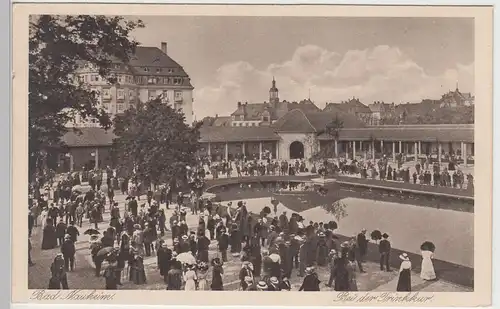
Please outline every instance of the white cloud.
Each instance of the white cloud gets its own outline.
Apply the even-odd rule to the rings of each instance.
[[[263,69],[256,68],[249,63],[241,61],[224,65],[218,69],[212,84],[195,89],[195,113],[198,119],[210,115],[228,115],[235,110],[238,101],[245,102],[262,102],[268,100],[268,91],[274,75],[280,92],[280,99],[298,101],[307,97],[310,88],[312,100],[321,108],[328,102],[337,102],[354,96],[360,98],[366,105],[376,100],[397,103],[408,102],[417,102],[425,98],[438,98],[445,92],[454,88],[458,81],[462,92],[474,92],[474,64],[459,64],[437,76],[428,75],[424,70],[398,48],[384,45],[364,50],[351,50],[342,55],[314,45],[307,45],[297,48],[291,59],[282,63],[272,64]]]

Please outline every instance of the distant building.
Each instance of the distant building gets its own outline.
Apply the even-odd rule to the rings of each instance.
[[[237,104],[237,108],[231,115],[231,126],[236,127],[246,127],[269,126],[277,120],[289,112],[295,109],[299,109],[305,112],[316,112],[321,110],[309,99],[303,100],[299,102],[287,102],[286,100],[282,101],[279,100],[279,91],[276,85],[275,79],[273,78],[271,87],[269,91],[269,102],[258,103],[238,102]]]
[[[341,112],[349,114],[354,115],[360,120],[366,124],[372,124],[372,112],[370,108],[364,104],[357,98],[353,97],[353,98],[347,101],[343,101],[340,103],[328,103],[322,111],[329,112]]]
[[[393,117],[395,116],[395,111],[396,111],[394,103],[386,103],[378,101],[375,101],[375,102],[369,105],[368,106],[371,111],[371,125],[378,125],[382,124],[381,121],[382,120],[386,118]]]
[[[458,84],[457,85],[455,91],[450,91],[447,93],[443,94],[441,99],[440,106],[441,107],[450,107],[469,106],[473,106],[474,104],[475,97],[470,93],[463,93],[459,91]]]
[[[167,42],[161,42],[161,48],[153,47],[138,46],[134,55],[132,55],[127,65],[117,60],[113,61],[111,71],[117,77],[117,83],[113,85],[100,76],[97,68],[87,63],[82,63],[77,73],[79,80],[87,84],[90,88],[98,93],[99,105],[103,107],[112,117],[123,112],[139,102],[144,102],[161,97],[163,102],[183,111],[188,125],[193,122],[193,88],[190,78],[181,65],[167,55]],[[98,121],[94,119],[83,120],[77,115],[75,121],[67,125],[71,127],[99,127]]]

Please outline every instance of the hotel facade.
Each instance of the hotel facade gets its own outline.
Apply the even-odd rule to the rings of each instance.
[[[78,79],[96,92],[99,106],[103,108],[112,118],[116,115],[122,113],[129,108],[140,102],[146,102],[160,97],[163,103],[168,104],[184,113],[186,123],[191,124],[193,120],[193,87],[189,76],[181,65],[168,56],[167,43],[162,41],[160,48],[152,47],[138,46],[127,64],[117,61],[112,62],[111,72],[117,79],[117,84],[111,84],[100,76],[97,68],[84,62],[77,72]],[[68,127],[99,127],[98,121],[94,119],[81,119],[78,115],[73,122],[67,123]]]

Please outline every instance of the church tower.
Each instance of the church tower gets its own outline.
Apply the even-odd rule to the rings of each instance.
[[[272,86],[269,91],[269,102],[272,103],[279,103],[279,97],[278,90],[276,86],[276,82],[273,75]]]

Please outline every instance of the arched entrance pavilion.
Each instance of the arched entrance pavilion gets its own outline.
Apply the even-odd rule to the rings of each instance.
[[[303,159],[304,157],[304,144],[298,141],[295,141],[290,144],[289,153],[290,151],[290,159]]]

